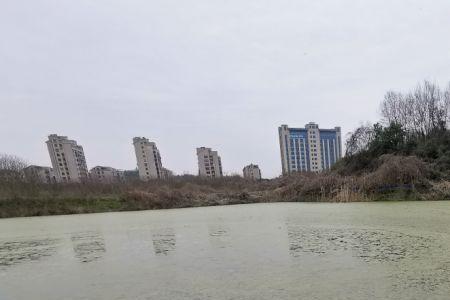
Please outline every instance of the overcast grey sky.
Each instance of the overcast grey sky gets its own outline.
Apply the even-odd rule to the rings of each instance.
[[[208,146],[220,151],[225,172],[241,172],[243,166],[251,162],[259,164],[265,177],[276,176],[281,172],[277,128],[281,123],[299,127],[313,120],[323,127],[341,126],[344,134],[365,121],[377,121],[379,103],[388,89],[407,90],[425,78],[443,85],[450,77],[450,1],[336,0],[272,0],[159,0],[0,0],[0,152],[19,155],[34,164],[51,165],[44,141],[49,133],[66,135],[83,145],[89,167],[105,165],[126,169],[133,169],[136,165],[131,139],[135,136],[145,136],[156,142],[161,152],[164,166],[177,172],[197,173],[195,150],[196,146]]]

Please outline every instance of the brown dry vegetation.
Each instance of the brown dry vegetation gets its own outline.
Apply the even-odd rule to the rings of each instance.
[[[342,202],[365,201],[383,199],[387,196],[395,197],[399,192],[412,195],[416,197],[425,199],[431,184],[428,178],[428,168],[426,164],[415,156],[406,157],[391,155],[382,155],[375,163],[373,170],[365,173],[361,173],[357,175],[340,175],[339,170],[335,170],[328,172],[318,174],[312,173],[300,173],[280,179],[281,184],[276,191],[282,199],[290,201],[329,201]]]
[[[22,182],[0,182],[0,217],[28,216],[118,211],[177,208],[252,203],[294,201],[320,201],[345,202],[401,199],[417,200],[450,199],[450,183],[446,181],[431,181],[430,176],[430,165],[414,156],[398,156],[390,154],[379,157],[370,168],[355,175],[342,175],[338,167],[331,171],[318,174],[314,173],[300,173],[275,179],[258,182],[248,181],[236,176],[213,180],[189,176],[175,177],[169,180],[158,180],[147,182],[132,182],[120,184],[100,184],[96,183],[47,185]]]
[[[266,195],[270,185],[266,182],[250,182],[238,177],[226,177],[221,179],[209,180],[191,176],[182,176],[166,180],[156,180],[148,182],[135,182],[111,184],[88,183],[78,184],[35,184],[22,181],[12,182],[0,182],[0,217],[28,216],[62,214],[87,213],[96,212],[175,208],[220,205],[271,201]]]

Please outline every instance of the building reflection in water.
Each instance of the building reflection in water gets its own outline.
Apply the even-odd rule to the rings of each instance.
[[[305,226],[290,224],[286,224],[287,232],[289,243],[289,251],[290,255],[296,257],[302,255],[303,253],[316,254],[324,254],[334,249],[333,244],[329,238],[327,231],[320,228],[309,227]]]
[[[176,237],[173,228],[163,228],[152,231],[152,240],[153,244],[154,252],[157,255],[167,255],[174,251],[176,248]]]
[[[57,243],[60,241],[57,239],[33,239],[17,241],[18,240],[10,241],[0,241],[0,267],[6,267],[26,262],[37,261],[45,257],[49,257],[56,253]]]
[[[73,245],[73,249],[75,253],[75,257],[81,262],[89,263],[97,260],[103,257],[106,250],[104,239],[102,235],[98,232],[79,232],[71,235],[71,240]]]
[[[406,258],[413,258],[425,256],[435,241],[428,237],[417,236],[399,232],[381,230],[365,228],[341,228],[319,227],[304,226],[287,224],[287,230],[290,255],[295,257],[304,254],[324,255],[329,254],[336,255],[345,253],[365,262],[398,262]]]

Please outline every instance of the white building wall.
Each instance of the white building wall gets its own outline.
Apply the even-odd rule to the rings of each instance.
[[[147,138],[143,137],[135,137],[133,140],[133,145],[134,145],[140,179],[146,181],[152,179],[163,179],[163,170],[160,153],[156,146],[155,142],[150,142]]]
[[[261,180],[261,171],[258,165],[251,164],[249,165],[244,167],[243,170],[243,176],[245,179],[254,180]]]
[[[73,140],[69,140],[66,136],[59,136],[55,134],[51,134],[47,142],[46,142],[55,175],[58,182],[80,182],[88,179],[88,172],[83,147],[77,144],[77,142]]]
[[[48,167],[31,165],[31,166],[26,167],[24,170],[25,178],[29,181],[31,182],[48,183],[48,184],[57,182],[56,181],[56,176],[52,168]]]
[[[318,124],[310,123],[305,126],[307,130],[308,143],[309,149],[309,153],[310,171],[315,172],[322,171],[321,144],[320,139],[320,133],[318,128]]]
[[[93,181],[103,183],[114,183],[123,182],[124,180],[124,172],[111,167],[100,166],[96,166],[90,170],[90,179]]]
[[[221,159],[217,151],[212,151],[212,148],[201,147],[197,149],[198,166],[199,172],[199,176],[205,177],[218,178],[223,176]]]
[[[281,156],[282,168],[282,174],[286,174],[290,173],[290,166],[289,155],[285,153],[289,152],[289,129],[287,125],[282,125],[279,129],[280,152]]]

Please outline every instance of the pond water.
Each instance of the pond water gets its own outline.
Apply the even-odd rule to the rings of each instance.
[[[405,299],[450,299],[450,202],[433,202],[397,202],[340,204],[322,203],[289,203],[242,205],[185,209],[6,219],[0,220],[0,299],[164,299]]]

